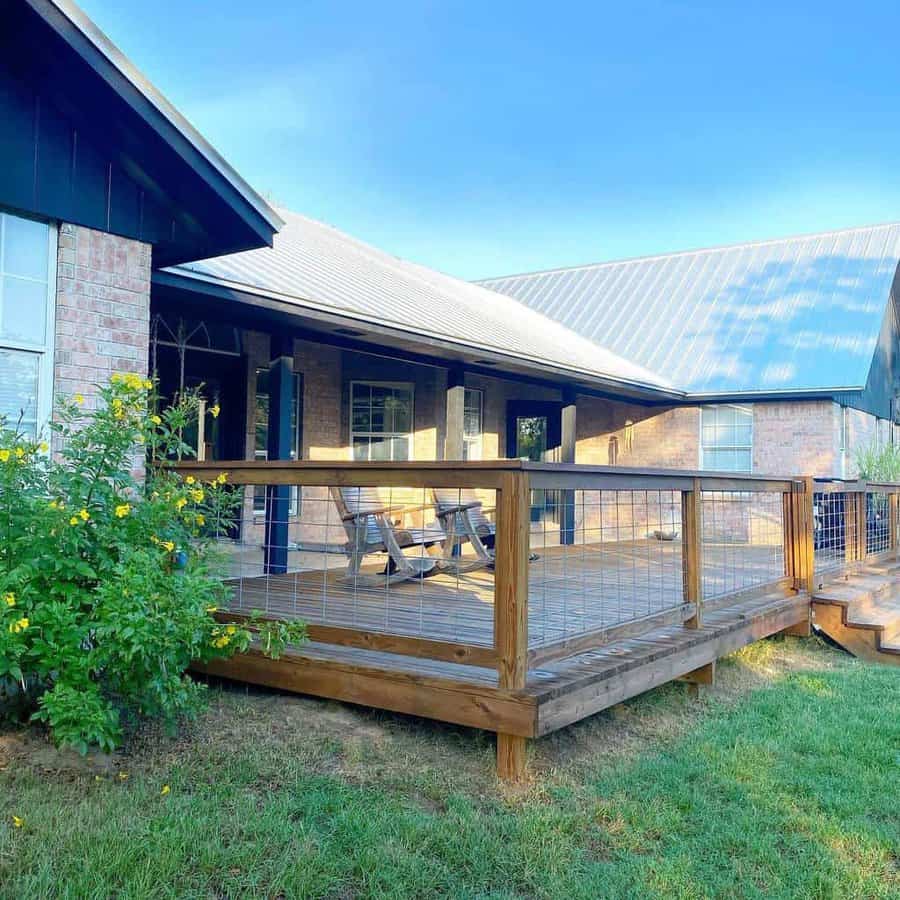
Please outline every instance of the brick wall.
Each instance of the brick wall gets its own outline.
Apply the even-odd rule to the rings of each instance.
[[[148,368],[151,246],[147,244],[80,226],[62,224],[59,231],[54,362],[54,395],[82,393],[89,409],[96,403],[96,384],[106,383],[113,372],[135,372],[146,376]]]
[[[584,396],[578,397],[576,463],[608,465],[615,459],[616,465],[641,467],[697,469],[699,465],[699,407],[660,408]]]
[[[755,474],[786,476],[795,475],[840,476],[839,427],[839,408],[831,400],[808,400],[753,404],[753,470]]]

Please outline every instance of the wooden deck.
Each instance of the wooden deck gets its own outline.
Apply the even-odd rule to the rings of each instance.
[[[269,686],[446,721],[522,737],[540,737],[640,693],[707,666],[721,656],[761,638],[806,623],[809,615],[809,597],[779,589],[755,598],[706,612],[702,629],[671,625],[649,629],[640,635],[612,641],[602,647],[529,670],[525,686],[521,691],[500,688],[495,668],[458,664],[360,648],[313,643],[291,651],[277,661],[268,660],[256,651],[205,667],[207,673]]]
[[[349,579],[340,558],[330,558],[313,568],[281,575],[236,578],[229,581],[233,594],[230,608],[238,613],[257,609],[276,618],[300,618],[309,623],[493,647],[494,617],[494,573],[487,568],[464,571],[469,562],[463,559],[463,572],[448,571],[425,579],[389,583],[373,565],[360,580]],[[538,558],[529,564],[528,631],[530,649],[600,629],[612,629],[620,625],[671,612],[673,619],[686,615],[683,594],[681,544],[650,540],[542,549]],[[733,575],[728,586],[732,591],[779,578],[781,562],[768,547],[705,547],[710,582],[728,571],[726,559],[742,553],[740,573]],[[715,596],[714,582],[707,595]]]

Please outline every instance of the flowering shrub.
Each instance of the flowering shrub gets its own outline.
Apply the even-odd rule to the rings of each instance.
[[[249,646],[255,628],[265,653],[277,657],[288,643],[304,639],[303,625],[253,620],[249,627],[217,620],[227,590],[220,581],[215,536],[229,527],[240,500],[221,475],[209,484],[177,475],[166,462],[190,453],[180,436],[197,415],[198,397],[189,396],[158,414],[149,412],[153,383],[134,375],[118,375],[100,391],[101,406],[93,413],[82,412],[82,396],[60,404],[55,430],[61,451],[51,459],[46,443],[28,438],[20,429],[0,429],[0,704],[47,723],[56,742],[86,751],[92,743],[109,750],[119,743],[125,726],[139,716],[161,717],[170,724],[194,709],[202,686],[185,676],[190,661],[226,657]],[[145,477],[140,463],[148,459]]]

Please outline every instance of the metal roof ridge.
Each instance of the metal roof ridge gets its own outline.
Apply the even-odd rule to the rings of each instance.
[[[524,278],[563,273],[592,270],[620,265],[681,257],[778,244],[792,241],[812,239],[880,229],[900,227],[900,220],[863,225],[813,232],[807,232],[779,237],[732,243],[620,258],[598,262],[548,268],[476,279],[472,283],[483,286],[512,279]]]

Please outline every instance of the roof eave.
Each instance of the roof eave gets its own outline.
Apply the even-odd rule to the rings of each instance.
[[[271,246],[274,233],[283,227],[284,221],[266,202],[141,73],[72,0],[26,0],[27,4],[110,86],[123,101],[171,146],[181,159],[215,190],[265,245]]]
[[[313,301],[292,297],[199,273],[180,267],[154,271],[152,276],[154,283],[164,286],[222,291],[230,297],[254,298],[278,305],[283,313],[319,317],[322,321],[350,323],[358,327],[369,327],[372,334],[393,334],[406,340],[427,343],[430,347],[469,351],[499,364],[519,363],[537,373],[567,380],[599,393],[627,395],[652,403],[675,403],[684,400],[685,393],[674,388],[584,370],[574,367],[564,367],[549,361],[506,353],[488,345],[473,344],[443,335],[428,335],[388,320],[378,321],[324,306]],[[500,377],[503,371],[498,369],[495,374]]]

